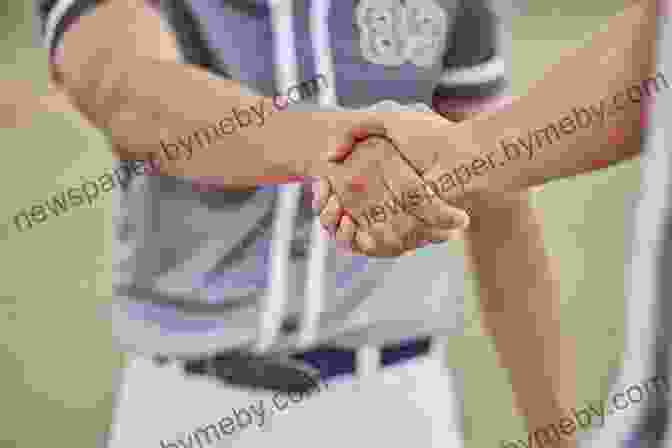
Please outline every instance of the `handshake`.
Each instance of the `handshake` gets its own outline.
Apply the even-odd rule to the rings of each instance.
[[[474,176],[465,162],[467,158],[473,159],[474,153],[465,153],[464,146],[473,151],[473,144],[461,144],[457,141],[450,141],[453,134],[457,137],[458,133],[446,132],[446,127],[456,129],[463,126],[451,123],[424,105],[412,106],[419,112],[415,113],[391,101],[385,101],[366,111],[375,111],[373,119],[369,117],[348,132],[345,143],[327,156],[328,170],[316,181],[314,206],[326,231],[336,239],[339,245],[356,253],[377,257],[395,257],[429,244],[459,238],[469,221],[471,199],[484,190],[484,182]],[[400,123],[398,129],[383,125],[385,112],[392,112]],[[451,162],[451,170],[445,170],[446,158]]]

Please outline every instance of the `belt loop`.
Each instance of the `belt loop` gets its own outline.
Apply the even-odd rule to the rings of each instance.
[[[380,367],[381,351],[378,346],[365,345],[357,349],[355,363],[356,376],[360,379],[368,378],[375,374]]]

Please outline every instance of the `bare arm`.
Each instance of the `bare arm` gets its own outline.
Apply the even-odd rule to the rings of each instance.
[[[505,167],[497,167],[487,171],[486,175],[474,176],[468,189],[497,191],[521,189],[557,178],[573,176],[594,169],[595,161],[613,162],[636,156],[640,150],[640,103],[628,102],[624,96],[629,87],[636,86],[646,95],[652,96],[667,83],[666,78],[653,74],[653,51],[655,39],[655,0],[644,0],[631,3],[629,7],[608,22],[608,27],[596,34],[588,45],[564,57],[546,73],[543,79],[532,86],[525,97],[520,98],[502,111],[472,120],[465,126],[445,129],[443,138],[454,136],[455,142],[476,142],[474,151],[484,154],[491,152],[502,160],[502,145],[515,144],[521,149],[521,157],[515,162],[507,162]],[[439,152],[439,161],[424,178],[436,181],[455,167],[454,158],[449,161],[447,152]],[[588,119],[577,118],[573,108],[592,109],[592,125],[585,125]],[[608,106],[615,111],[603,127],[600,123],[600,107],[606,114]],[[622,144],[614,144],[608,139],[615,128],[623,137]],[[458,194],[457,188],[450,191],[443,188],[444,198]],[[465,154],[464,162],[469,162]]]
[[[561,296],[557,269],[544,247],[541,213],[534,207],[530,192],[494,194],[471,203],[472,221],[466,232],[466,239],[469,261],[478,279],[479,301],[485,333],[492,337],[502,366],[508,370],[517,406],[525,417],[529,431],[558,421],[574,406],[576,397],[575,349],[570,339],[562,337],[559,315]],[[455,113],[445,117],[457,122],[476,117],[476,113]],[[535,359],[537,368],[530,369],[529,359]]]
[[[380,116],[377,120],[408,162],[421,174],[429,189],[445,201],[466,207],[489,194],[507,191],[520,191],[556,178],[572,176],[595,169],[595,162],[614,162],[639,154],[641,104],[623,104],[623,93],[633,85],[647,92],[660,89],[659,82],[668,85],[663,76],[652,76],[656,13],[655,0],[632,1],[623,12],[610,20],[606,29],[596,34],[589,45],[566,56],[548,71],[542,80],[533,85],[526,95],[500,111],[457,125],[430,114],[410,113]],[[382,249],[389,243],[374,238],[362,247],[359,234],[370,231],[363,226],[356,231],[360,251],[370,254]],[[595,118],[588,126],[585,116],[582,120],[574,110],[584,107],[588,109],[599,108]],[[343,147],[328,154],[329,159],[336,162],[347,158],[352,151],[351,147]],[[614,128],[623,135],[622,145],[611,144],[609,138]],[[362,137],[373,134],[355,125],[350,131]],[[616,113],[609,116],[605,106],[610,99]],[[507,151],[520,153],[508,161],[504,156]],[[384,215],[379,223],[384,224],[386,220]],[[601,116],[608,125],[602,126]],[[326,216],[325,224],[333,220]]]
[[[354,122],[348,112],[315,112],[289,110],[272,112],[272,99],[246,94],[237,82],[216,77],[202,69],[177,62],[178,55],[174,36],[163,27],[159,15],[138,0],[109,0],[89,15],[83,17],[64,35],[62,43],[63,55],[58,68],[61,74],[61,84],[72,101],[91,123],[109,136],[119,155],[125,158],[146,158],[149,153],[159,157],[166,175],[220,178],[233,187],[256,185],[266,180],[318,174],[323,166],[319,157],[333,139],[345,134],[345,122]],[[234,124],[227,120],[234,107],[249,112],[255,124],[234,131]],[[260,119],[251,107],[266,116],[262,125]],[[214,127],[219,127],[220,137],[216,137]],[[121,33],[120,24],[125,24]]]
[[[516,402],[526,417],[528,430],[532,432],[558,422],[575,403],[575,349],[568,338],[562,336],[560,321],[560,291],[556,268],[544,249],[541,219],[532,207],[521,202],[516,207],[514,195],[492,194],[473,201],[468,241],[472,260],[478,276],[484,325],[494,339],[502,364],[509,369]],[[644,1],[633,5],[610,21],[608,29],[596,35],[589,46],[566,57],[529,91],[527,96],[516,101],[503,112],[476,118],[471,122],[474,132],[470,134],[481,150],[494,148],[502,138],[509,137],[507,142],[519,137],[525,140],[530,131],[547,128],[550,123],[557,123],[574,108],[610,102],[614,95],[652,75],[652,51],[655,28],[655,1]],[[530,160],[522,160],[488,172],[487,181],[489,190],[522,189],[556,178],[570,176],[591,170],[596,160],[617,161],[636,155],[640,149],[639,104],[630,104],[608,125],[576,130],[535,152]],[[624,140],[619,146],[609,142],[610,130],[622,129]],[[535,359],[534,369],[529,368],[529,358]]]
[[[533,207],[529,193],[510,193],[491,196],[474,207],[467,240],[471,260],[478,279],[483,328],[493,339],[500,364],[508,370],[516,404],[526,419],[527,426],[530,431],[559,421],[575,404],[575,349],[571,340],[562,336],[560,321],[560,285],[556,265],[544,247],[541,213]],[[532,369],[529,360],[534,360]]]
[[[563,119],[571,114],[573,108],[603,105],[632,85],[640,85],[652,76],[655,29],[655,0],[644,0],[630,4],[627,9],[610,20],[607,29],[596,34],[588,46],[566,56],[522,97],[500,112],[483,116],[457,126],[430,120],[418,114],[389,119],[385,124],[390,134],[409,159],[442,198],[454,201],[469,197],[472,213],[470,245],[473,258],[480,280],[484,322],[495,339],[502,363],[509,368],[518,403],[527,417],[529,430],[555,423],[574,400],[574,376],[573,349],[561,336],[559,318],[559,296],[556,274],[542,244],[541,226],[531,210],[514,212],[503,207],[496,200],[502,191],[523,189],[556,178],[572,176],[594,169],[595,161],[618,161],[638,154],[640,150],[640,109],[638,104],[619,105],[617,114],[610,118],[610,126],[561,126]],[[538,146],[533,147],[529,159],[523,156],[515,163],[484,156],[495,154],[502,143],[517,142],[530,136],[535,143],[554,130],[549,123],[561,128],[562,136],[540,150]],[[530,362],[521,355],[520,347],[540,355],[539,369],[534,372],[525,371]],[[610,129],[621,129],[625,140],[619,145],[609,144]],[[504,305],[502,285],[507,285],[506,293],[517,293],[518,297],[508,297]],[[462,196],[463,192],[472,190],[489,194]],[[426,154],[426,148],[435,148],[433,162]],[[504,257],[504,253],[515,254],[516,263]],[[496,248],[497,256],[492,256],[492,248]],[[335,160],[344,154],[335,153]]]
[[[503,202],[504,194],[493,193],[472,201],[469,247],[479,280],[484,325],[493,337],[502,364],[509,369],[517,403],[527,418],[528,428],[531,432],[558,422],[575,401],[575,349],[562,334],[559,316],[560,295],[556,269],[544,248],[540,219],[531,207],[512,206],[513,196]],[[470,122],[470,138],[477,142],[480,151],[495,150],[502,138],[509,143],[519,137],[526,141],[530,131],[547,130],[550,123],[557,123],[572,112],[572,108],[612,103],[612,97],[633,85],[639,85],[652,75],[652,55],[655,27],[655,1],[643,1],[632,5],[610,21],[608,29],[595,35],[590,45],[566,57],[529,91],[527,97],[521,98],[504,111],[477,118]],[[576,175],[593,169],[595,161],[618,161],[634,156],[640,151],[640,104],[629,104],[605,127],[598,125],[565,133],[551,145],[539,146],[530,159],[522,158],[506,167],[494,169],[481,178],[491,191],[518,190],[556,178]],[[613,129],[621,129],[624,140],[619,146],[608,140]],[[455,165],[446,165],[434,172],[435,178]],[[473,175],[473,188],[480,187],[478,177]],[[536,359],[534,370],[529,368],[529,358]]]

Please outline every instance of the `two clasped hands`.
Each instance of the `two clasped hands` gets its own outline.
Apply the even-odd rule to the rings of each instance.
[[[454,176],[455,168],[480,154],[484,149],[469,141],[472,130],[469,122],[454,123],[435,113],[405,110],[396,112],[381,112],[363,115],[361,122],[349,129],[343,142],[326,155],[328,170],[316,181],[314,206],[324,227],[336,240],[339,245],[357,254],[379,257],[395,257],[430,244],[460,238],[470,221],[469,210],[475,200],[489,192],[488,174],[475,178],[466,185]]]

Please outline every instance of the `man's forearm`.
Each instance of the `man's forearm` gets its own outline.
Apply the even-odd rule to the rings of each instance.
[[[471,201],[470,250],[479,281],[484,325],[493,337],[502,364],[509,369],[517,404],[525,415],[530,432],[557,423],[575,402],[574,351],[570,339],[562,336],[559,316],[560,294],[554,267],[544,249],[540,224],[531,207],[514,207],[498,193],[476,197]],[[609,22],[609,29],[596,35],[589,46],[566,57],[529,90],[527,96],[519,99],[503,110],[477,118],[457,128],[470,130],[469,138],[455,138],[457,142],[475,141],[478,151],[485,153],[510,142],[518,143],[519,138],[531,148],[534,140],[547,137],[534,135],[535,130],[549,130],[549,123],[558,123],[574,109],[599,103],[634,84],[639,84],[651,75],[655,21],[654,1],[634,4]],[[484,158],[474,165],[482,172],[490,168],[483,177],[461,171],[465,190],[515,191],[556,178],[575,175],[592,169],[596,161],[617,161],[633,155],[640,137],[639,130],[640,108],[632,103],[611,120],[611,126],[582,128],[574,124],[572,132],[566,132],[557,140],[516,163],[496,163],[502,159]],[[439,153],[438,169],[429,178],[448,191],[457,183],[453,155],[447,153],[443,164]],[[622,145],[609,144],[610,129],[619,129],[623,139]],[[455,175],[442,183],[440,170]],[[445,137],[450,140],[451,129],[446,126]],[[530,369],[530,358],[535,359],[534,369]]]
[[[563,410],[571,408],[575,401],[575,351],[569,339],[562,337],[559,318],[560,286],[556,271],[544,247],[541,214],[534,206],[530,192],[491,195],[471,203],[472,221],[466,233],[467,251],[471,266],[478,278],[480,306],[484,331],[492,337],[502,366],[508,370],[516,403],[524,416],[530,430],[556,422],[565,415]],[[465,113],[462,117],[449,116],[455,122],[476,117],[477,113]],[[488,111],[494,111],[509,102],[510,97],[497,101]],[[529,369],[529,359],[537,359],[542,369]]]
[[[530,205],[511,206],[511,199],[503,200],[505,194],[494,193],[473,199],[471,204],[470,249],[479,280],[484,325],[493,338],[502,365],[508,368],[517,404],[525,416],[530,433],[557,423],[575,403],[575,355],[571,337],[563,336],[560,323],[560,292],[556,269],[544,248],[540,219]],[[519,99],[503,110],[475,119],[468,124],[474,132],[470,136],[484,153],[512,142],[524,147],[519,138],[531,148],[537,138],[546,139],[546,134],[534,135],[535,130],[549,130],[549,123],[558,123],[574,109],[596,104],[633,84],[637,84],[651,74],[653,23],[652,3],[641,2],[610,21],[608,31],[597,34],[588,47],[566,57],[529,90],[527,96]],[[640,108],[631,104],[610,120],[612,126],[581,128],[575,124],[573,132],[562,132],[561,137],[526,157],[503,164],[495,163],[484,177],[470,176],[473,188],[493,191],[518,190],[556,178],[575,175],[592,169],[596,161],[615,161],[631,156],[639,140]],[[621,129],[622,145],[609,144],[610,128]],[[453,167],[439,163],[446,172]]]
[[[516,403],[524,416],[530,431],[556,423],[575,403],[575,353],[571,340],[562,336],[559,317],[560,291],[557,269],[544,247],[540,212],[535,210],[528,193],[510,193],[492,196],[475,204],[467,240],[471,260],[479,282],[479,293],[484,329],[493,339],[501,365],[508,369]]]
[[[151,154],[159,158],[164,173],[181,176],[218,178],[228,185],[247,186],[285,177],[318,174],[322,164],[315,162],[336,136],[341,136],[349,126],[342,126],[342,121],[350,116],[348,112],[326,111],[315,113],[300,105],[287,105],[283,98],[273,104],[273,99],[245,93],[240,84],[234,81],[216,77],[197,67],[179,63],[175,45],[170,34],[160,29],[159,17],[142,7],[142,1],[108,1],[98,7],[93,14],[81,18],[64,36],[58,66],[60,81],[71,100],[92,124],[108,135],[120,154],[128,158],[144,158]],[[316,96],[327,80],[323,77],[303,83],[301,91]],[[118,23],[128,24],[129,29],[122,33],[115,32]],[[307,173],[308,168],[318,173]]]
[[[497,144],[502,139],[526,138],[530,131],[545,130],[550,134],[549,125],[554,124],[557,129],[565,116],[573,116],[573,108],[590,108],[590,105],[611,104],[613,96],[633,85],[639,85],[653,74],[653,53],[655,38],[655,0],[642,0],[632,5],[609,21],[607,29],[597,33],[587,46],[564,58],[547,73],[543,79],[530,88],[526,96],[515,101],[508,109],[484,120],[480,137],[487,138],[490,145]],[[612,117],[605,117],[604,126],[597,123],[582,129],[579,122],[560,130],[560,138],[536,151],[531,160],[510,165],[500,171],[492,171],[505,180],[500,184],[500,177],[495,177],[495,185],[502,186],[511,181],[513,188],[540,184],[552,179],[572,176],[593,169],[596,161],[612,162],[625,159],[639,153],[641,103],[630,103]],[[614,144],[609,138],[615,130],[622,138],[621,144]],[[655,96],[652,83],[647,94]]]
[[[128,154],[139,155],[154,154],[159,156],[167,174],[182,176],[209,177],[223,179],[227,185],[256,185],[263,180],[309,174],[305,172],[309,164],[315,161],[326,148],[330,136],[343,135],[348,127],[340,124],[348,113],[333,111],[310,112],[306,111],[277,110],[271,98],[243,94],[239,85],[232,81],[217,78],[195,67],[141,57],[105,63],[100,62],[100,81],[92,83],[86,79],[71,81],[68,87],[79,108],[92,123],[107,134],[115,145],[123,147]],[[114,72],[114,68],[123,66],[128,69]],[[231,111],[235,108],[239,118]]]
[[[485,175],[470,177],[471,184],[466,189],[500,191],[510,190],[516,191],[557,178],[572,176],[594,169],[596,162],[612,162],[632,157],[639,152],[641,105],[664,84],[668,81],[653,74],[653,49],[655,38],[655,0],[643,0],[631,5],[620,14],[610,19],[607,29],[596,33],[587,46],[564,57],[522,96],[502,110],[473,120],[457,129],[446,126],[442,145],[450,144],[450,137],[463,144],[475,142],[473,153],[482,156],[478,164],[481,173],[490,166]],[[641,103],[620,96],[613,114],[605,112],[603,121],[593,116],[588,127],[586,117],[578,117],[575,109],[612,106],[614,95],[624,94],[631,85],[642,88]],[[432,176],[437,179],[455,168],[455,158],[438,152],[439,160]],[[515,145],[521,153],[515,162],[503,157],[505,145],[513,153]],[[621,143],[617,144],[609,139],[616,132]],[[446,194],[447,198],[459,193],[456,189]],[[436,147],[441,145],[439,136]],[[472,162],[465,157],[465,164]]]

